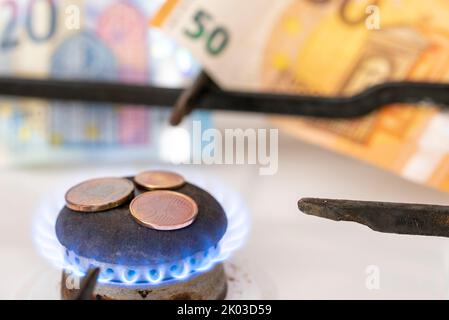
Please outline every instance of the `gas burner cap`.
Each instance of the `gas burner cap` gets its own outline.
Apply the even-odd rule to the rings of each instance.
[[[168,264],[193,256],[199,253],[206,252],[217,245],[227,230],[227,220],[226,215],[222,207],[214,197],[204,190],[190,183],[187,183],[176,191],[192,198],[198,204],[198,215],[195,221],[188,227],[173,231],[161,231],[147,228],[138,224],[130,214],[128,204],[102,212],[88,215],[73,211],[66,207],[61,210],[56,222],[56,234],[59,241],[67,250],[80,257],[94,260],[100,263],[127,266],[142,266]],[[136,190],[137,195],[142,191]]]
[[[81,179],[79,175],[63,180],[71,182],[49,190],[46,196],[37,208],[33,226],[33,238],[39,252],[56,267],[62,269],[64,274],[70,274],[70,279],[83,277],[88,269],[99,267],[101,271],[98,280],[99,284],[109,288],[115,287],[119,290],[132,290],[143,287],[154,292],[168,287],[173,288],[182,283],[188,284],[203,275],[207,275],[219,294],[220,288],[213,279],[214,275],[222,274],[219,267],[243,244],[248,234],[250,223],[248,210],[240,196],[230,187],[209,175],[205,176],[194,170],[185,170],[181,173],[196,185],[187,184],[177,191],[185,194],[198,203],[199,215],[204,211],[204,217],[184,229],[172,231],[158,231],[143,227],[134,221],[127,208],[128,204],[103,212],[92,213],[92,216],[84,214],[84,218],[95,219],[88,223],[84,220],[78,221],[82,214],[74,212],[64,207],[64,194],[66,190],[80,180],[85,180],[90,177],[85,176]],[[113,225],[120,224],[123,220],[128,229],[123,226],[114,229]],[[136,189],[135,196],[148,190]],[[152,232],[153,236],[146,235],[142,237],[141,232]],[[107,172],[104,176],[114,176],[118,173]],[[169,236],[172,232],[176,237]]]

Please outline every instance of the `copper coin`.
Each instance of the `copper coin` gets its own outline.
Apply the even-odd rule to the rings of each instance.
[[[132,215],[138,223],[146,227],[159,230],[177,230],[188,226],[193,223],[198,213],[198,208],[196,202],[191,198],[183,194],[177,192],[164,190],[162,191],[153,191],[144,193],[134,198],[130,205],[130,211]]]
[[[150,190],[173,189],[180,187],[185,184],[184,178],[180,175],[176,173],[165,171],[146,171],[137,175],[133,180],[141,187]]]
[[[68,190],[65,197],[67,207],[75,211],[86,212],[95,212],[102,211],[117,207],[123,204],[131,198],[134,194],[134,184],[129,180],[121,178],[99,178],[97,179],[88,180],[77,185]]]

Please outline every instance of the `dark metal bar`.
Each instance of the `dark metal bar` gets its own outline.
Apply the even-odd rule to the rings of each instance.
[[[191,107],[213,110],[221,110],[307,116],[330,118],[349,118],[363,116],[386,104],[397,103],[416,103],[427,100],[442,107],[449,107],[449,84],[406,82],[399,82],[395,83],[386,83],[372,87],[359,94],[348,97],[325,97],[263,93],[239,92],[223,91],[214,85],[208,85],[197,97]],[[26,97],[87,102],[101,102],[155,106],[173,106],[184,89],[161,88],[149,86],[122,84],[107,82],[82,81],[25,79],[0,77],[0,95],[7,96]]]
[[[174,106],[170,119],[170,125],[176,125],[180,124],[184,117],[190,113],[193,109],[197,99],[206,88],[212,81],[203,70],[196,78],[191,86],[185,89],[179,97]]]
[[[298,208],[304,213],[336,221],[350,221],[359,223],[367,226],[373,230],[386,233],[391,233],[417,235],[449,237],[449,206],[418,204],[394,203],[385,202],[342,200],[310,198],[304,198],[298,201]]]
[[[99,268],[96,268],[89,270],[83,280],[81,287],[77,296],[75,300],[91,300],[93,299],[93,295],[97,281],[100,270]]]
[[[85,102],[103,102],[127,104],[138,104],[158,106],[158,105],[165,106],[174,104],[182,91],[178,89],[161,88],[146,86],[129,85],[110,82],[74,81],[50,79],[48,80],[28,79],[8,78],[0,78],[0,95],[18,97],[24,97],[48,99]]]

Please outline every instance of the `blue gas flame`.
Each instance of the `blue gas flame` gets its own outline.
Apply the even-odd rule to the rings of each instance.
[[[166,264],[142,266],[128,266],[102,263],[92,259],[81,257],[72,251],[65,250],[65,269],[71,273],[82,277],[89,269],[98,267],[101,271],[98,279],[99,283],[129,285],[156,285],[165,282],[186,279],[193,274],[210,270],[216,263],[220,261],[220,250],[219,245],[215,245],[207,250],[175,262]]]

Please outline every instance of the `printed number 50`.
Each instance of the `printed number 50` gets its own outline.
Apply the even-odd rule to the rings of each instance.
[[[229,35],[228,31],[224,28],[220,26],[214,26],[211,30],[207,30],[207,26],[208,22],[213,20],[211,15],[202,10],[199,10],[193,15],[194,27],[190,29],[185,29],[184,32],[187,36],[193,39],[199,39],[205,36],[206,46],[206,51],[212,55],[217,55],[221,53],[226,47],[229,41]]]

